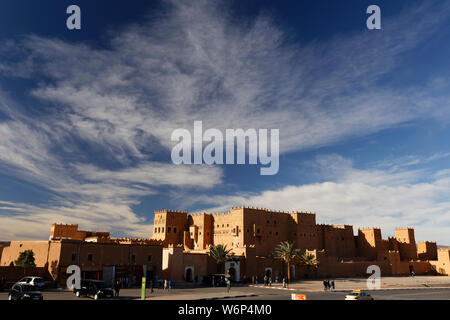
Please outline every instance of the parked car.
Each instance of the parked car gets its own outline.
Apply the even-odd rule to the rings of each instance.
[[[39,289],[35,286],[29,284],[17,283],[15,284],[14,284],[8,296],[8,300],[43,300],[43,296],[39,291]]]
[[[78,297],[87,296],[92,297],[96,300],[104,298],[112,298],[114,295],[114,290],[103,281],[97,280],[81,280],[81,288],[79,289],[74,288],[74,294]]]
[[[374,299],[370,294],[360,290],[353,290],[353,291],[346,295],[345,300],[374,300]]]
[[[21,279],[16,283],[21,284],[28,284],[36,287],[40,290],[43,290],[45,287],[45,281],[42,277],[32,276],[28,276]]]

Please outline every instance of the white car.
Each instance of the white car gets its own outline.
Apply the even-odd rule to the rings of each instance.
[[[16,283],[19,284],[28,284],[34,286],[40,290],[44,289],[45,285],[45,280],[41,277],[32,276],[28,276],[21,279]]]
[[[374,300],[374,298],[368,293],[364,292],[360,290],[353,290],[352,292],[346,295],[345,300]]]

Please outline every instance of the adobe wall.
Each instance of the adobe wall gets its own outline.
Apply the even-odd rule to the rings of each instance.
[[[0,279],[4,279],[9,282],[15,282],[26,276],[31,276],[29,275],[37,276],[41,277],[48,281],[52,280],[48,272],[47,268],[43,267],[35,267],[29,268],[4,266],[0,266]]]
[[[163,258],[162,277],[167,280],[171,280],[177,282],[186,282],[185,275],[186,268],[193,268],[192,280],[194,280],[196,276],[199,283],[202,277],[211,274],[217,273],[217,265],[211,257],[203,253],[192,253],[184,252],[182,247],[163,248]]]
[[[438,259],[433,261],[430,261],[431,266],[434,271],[441,275],[446,275],[450,276],[450,248],[439,248],[437,253],[438,257]]]
[[[437,260],[437,246],[436,242],[432,242],[427,241],[423,242],[418,242],[417,245],[417,254],[419,259],[422,260]]]
[[[362,228],[358,230],[357,243],[357,247],[358,256],[364,257],[368,260],[376,260],[378,255],[378,248],[382,242],[382,238],[381,229],[377,228]]]
[[[354,235],[352,226],[346,225],[338,226],[340,225],[317,225],[318,243],[317,250],[325,250],[326,254],[330,256],[343,257],[352,257],[356,256],[356,249]]]
[[[2,266],[8,266],[15,261],[18,257],[20,253],[26,250],[32,250],[34,254],[35,262],[37,267],[44,267],[47,262],[49,245],[49,241],[11,241],[10,245],[4,248],[2,254],[0,264]]]
[[[406,260],[408,261],[413,260],[417,260],[417,250],[414,233],[414,229],[410,228],[395,228],[395,237],[399,244],[398,245],[400,253],[401,260]]]
[[[188,227],[187,212],[183,211],[165,210],[161,210],[159,211],[155,211],[154,220],[153,233],[151,239],[159,240],[163,241],[164,247],[172,244],[182,244],[184,241],[184,232],[188,231]]]

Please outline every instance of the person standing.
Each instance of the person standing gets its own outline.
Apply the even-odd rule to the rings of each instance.
[[[331,290],[334,291],[335,289],[335,284],[333,279],[331,282]]]
[[[115,297],[119,297],[121,284],[119,280],[116,280],[114,284],[114,295]]]
[[[168,288],[168,282],[166,278],[164,281],[164,290],[167,290]]]
[[[286,288],[286,278],[284,277],[283,276],[282,283],[283,288]]]
[[[172,280],[169,280],[168,283],[168,290],[171,291],[172,287]]]
[[[268,279],[268,285],[271,286],[272,286],[272,279],[270,276]]]
[[[227,282],[227,293],[229,293],[231,288],[231,283],[230,279],[227,278],[226,280]]]
[[[325,280],[323,280],[323,283],[324,291],[328,290],[327,289],[327,281]]]
[[[266,274],[264,277],[264,286],[267,286],[268,284],[268,278]]]

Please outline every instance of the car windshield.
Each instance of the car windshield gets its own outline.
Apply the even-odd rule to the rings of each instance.
[[[97,288],[102,288],[100,289],[107,288],[108,288],[108,285],[104,282],[96,282],[95,284]]]
[[[360,293],[353,292],[348,295],[353,296],[358,296],[359,294]]]
[[[22,291],[25,292],[38,291],[38,290],[35,286],[29,285],[24,285],[26,286],[22,286]]]
[[[44,283],[45,282],[44,279],[40,278],[37,278],[33,281],[36,283]]]

